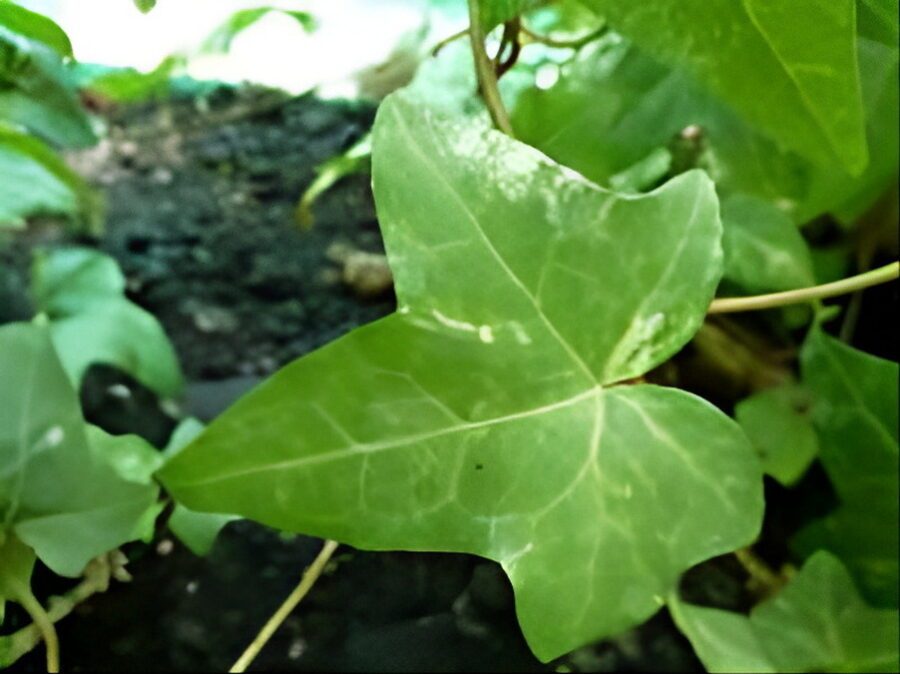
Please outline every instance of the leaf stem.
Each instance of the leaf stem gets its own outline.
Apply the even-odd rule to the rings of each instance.
[[[306,570],[297,586],[262,628],[254,640],[246,649],[229,671],[233,673],[245,672],[247,668],[253,661],[275,632],[310,590],[322,573],[327,563],[338,546],[338,543],[332,540],[328,540],[314,561]]]
[[[23,584],[16,583],[15,601],[21,605],[29,615],[40,633],[46,646],[46,663],[48,674],[59,673],[60,665],[58,636],[51,618],[47,612],[28,587]]]
[[[480,90],[494,125],[502,132],[512,137],[513,131],[509,116],[500,95],[495,68],[485,48],[485,33],[481,17],[480,0],[468,0],[469,16],[470,20],[469,33],[477,77]]]
[[[900,275],[900,262],[894,262],[879,268],[834,282],[811,287],[770,294],[746,297],[720,298],[713,301],[708,310],[710,314],[738,312],[767,309],[843,295],[897,279]]]

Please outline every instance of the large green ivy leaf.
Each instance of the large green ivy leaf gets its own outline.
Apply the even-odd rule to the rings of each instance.
[[[50,318],[50,327],[54,344],[65,369],[75,386],[80,386],[83,375],[92,364],[101,363],[117,366],[163,396],[175,396],[182,390],[183,380],[176,354],[162,327],[153,315],[124,297],[125,279],[114,260],[95,250],[84,248],[67,248],[37,253],[32,268],[32,291],[36,306]]]
[[[806,550],[825,548],[838,555],[853,574],[866,597],[876,605],[897,606],[898,589],[900,534],[900,453],[898,449],[898,390],[900,383],[897,364],[858,351],[816,330],[810,332],[801,355],[803,379],[813,395],[813,420],[820,437],[820,458],[842,504],[827,519],[800,533],[799,547]]]
[[[662,60],[681,63],[710,89],[779,142],[824,165],[837,160],[855,174],[860,172],[868,162],[856,49],[856,0],[797,0],[790,2],[768,2],[761,0],[661,0],[636,11],[633,4],[619,0],[588,0],[584,3],[606,18],[613,27]]]
[[[88,441],[76,396],[55,354],[47,329],[28,324],[11,324],[0,328],[0,508],[4,536],[14,535],[34,550],[39,558],[56,573],[68,576],[79,575],[89,560],[141,535],[146,529],[147,513],[156,511],[157,487],[147,484],[138,484],[124,480]]]
[[[4,176],[0,184],[0,229],[7,227],[23,227],[28,216],[43,214],[65,214],[71,216],[78,225],[89,230],[96,230],[99,220],[99,203],[97,197],[81,178],[70,169],[57,155],[38,139],[0,125],[0,175]]]
[[[749,617],[731,612],[686,604],[678,600],[670,601],[670,609],[679,628],[688,636],[701,660],[710,672],[856,672],[897,671],[900,664],[898,653],[899,628],[897,611],[871,608],[862,600],[849,575],[839,561],[828,553],[820,552],[811,557],[804,567],[780,594],[754,608]]]
[[[702,172],[689,172],[646,197],[620,196],[601,189],[528,147],[471,120],[449,121],[396,94],[383,103],[376,123],[373,162],[375,194],[400,306],[396,314],[357,331],[288,366],[222,416],[159,473],[164,484],[177,499],[197,510],[237,513],[283,529],[330,537],[364,548],[469,552],[501,562],[515,589],[520,623],[537,656],[547,660],[592,639],[622,631],[655,613],[685,567],[750,541],[759,528],[762,505],[760,468],[751,448],[734,423],[706,402],[679,390],[626,383],[678,351],[699,327],[721,273],[720,226],[714,187]]]

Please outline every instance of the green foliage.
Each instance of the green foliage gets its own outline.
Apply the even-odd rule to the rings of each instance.
[[[39,559],[59,575],[74,576],[79,575],[90,559],[145,534],[147,520],[157,513],[155,486],[130,482],[119,475],[105,456],[107,443],[114,444],[120,440],[105,436],[99,444],[96,435],[87,433],[75,393],[54,351],[48,330],[35,325],[12,324],[0,328],[0,379],[3,383],[0,404],[0,511],[3,523],[2,538],[14,536],[34,551]]]
[[[233,14],[218,28],[208,37],[202,50],[209,52],[227,52],[230,48],[231,44],[235,37],[270,13],[279,13],[294,19],[305,32],[311,32],[315,29],[316,23],[314,18],[309,12],[288,10],[270,6],[262,6],[238,11]]]
[[[156,0],[133,0],[136,7],[139,11],[146,14],[150,12],[156,5]]]
[[[759,392],[740,402],[735,409],[735,417],[760,455],[765,472],[787,487],[795,484],[805,473],[818,454],[818,441],[808,413],[810,402],[808,392],[799,385],[789,384]]]
[[[36,305],[50,320],[50,330],[54,344],[65,369],[74,385],[79,386],[83,376],[89,366],[96,363],[115,365],[161,395],[171,397],[179,393],[183,384],[177,357],[161,326],[152,315],[125,297],[125,280],[114,260],[94,250],[83,248],[65,248],[37,254],[32,267],[32,291]]]
[[[0,28],[4,31],[5,39],[10,39],[10,35],[17,35],[41,43],[54,50],[60,56],[64,58],[73,56],[71,43],[67,35],[55,22],[44,16],[30,11],[12,2],[5,1],[0,3]]]
[[[800,0],[788,3],[774,3],[757,0],[662,0],[637,13],[630,4],[616,0],[585,0],[585,4],[607,19],[613,28],[633,40],[654,57],[681,64],[702,83],[775,140],[824,165],[837,161],[855,175],[864,169],[868,160],[860,85],[856,62],[855,0]]]
[[[132,68],[111,71],[90,79],[85,85],[88,89],[113,101],[122,102],[129,102],[142,101],[166,96],[170,91],[170,82],[174,73],[184,66],[185,60],[183,56],[168,56],[154,69],[146,73],[138,71]]]
[[[801,356],[803,379],[813,395],[813,421],[819,435],[820,459],[840,499],[840,507],[824,520],[801,532],[797,547],[807,551],[824,548],[839,556],[853,575],[866,598],[875,605],[896,606],[898,601],[898,549],[900,545],[900,465],[898,443],[898,390],[900,383],[897,364],[862,353],[814,329],[808,337]]]
[[[233,515],[209,513],[194,511],[179,503],[175,507],[168,521],[169,530],[196,555],[203,556],[209,553],[219,533],[225,525],[240,518]],[[174,432],[164,452],[165,459],[170,459],[204,431],[204,426],[199,421],[189,418],[180,423]]]
[[[702,662],[710,672],[855,672],[896,671],[900,664],[898,653],[899,628],[897,611],[873,609],[862,600],[846,570],[837,559],[824,551],[810,557],[803,568],[777,596],[756,606],[749,616],[687,604],[677,600],[670,602],[673,617],[680,628],[689,638]]]
[[[758,529],[762,506],[759,466],[735,424],[702,400],[675,390],[620,382],[639,376],[677,351],[697,329],[721,273],[720,230],[713,187],[701,173],[689,173],[646,197],[624,197],[603,191],[518,142],[476,124],[446,121],[395,94],[382,105],[375,130],[374,179],[377,202],[400,305],[398,313],[296,362],[216,421],[159,473],[177,500],[202,511],[233,511],[283,529],[331,537],[365,548],[466,551],[500,561],[513,583],[522,628],[536,653],[547,660],[595,638],[621,631],[656,613],[682,569],[750,541]],[[620,265],[626,259],[637,265],[633,274]]]

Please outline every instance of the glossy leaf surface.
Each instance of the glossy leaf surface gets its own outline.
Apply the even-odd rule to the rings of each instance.
[[[826,552],[819,552],[809,559],[803,568],[777,596],[755,607],[749,617],[740,614],[673,601],[669,604],[677,625],[691,641],[700,659],[710,672],[854,672],[897,671],[900,633],[898,611],[873,609],[863,601],[846,570],[836,558]]]
[[[373,164],[376,199],[400,307],[396,314],[357,331],[288,366],[222,416],[160,472],[163,483],[177,499],[195,510],[236,513],[283,529],[333,538],[364,548],[470,552],[499,561],[513,582],[522,629],[539,658],[549,659],[593,639],[621,631],[653,615],[685,567],[750,541],[758,530],[762,506],[760,468],[751,448],[735,424],[707,403],[687,393],[648,385],[614,385],[642,374],[680,349],[700,325],[721,273],[720,226],[714,188],[702,172],[687,173],[648,196],[619,196],[601,189],[530,148],[471,120],[449,121],[395,94],[382,105],[376,125]]]

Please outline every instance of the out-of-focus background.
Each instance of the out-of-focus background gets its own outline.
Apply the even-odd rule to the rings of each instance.
[[[186,74],[201,79],[238,83],[244,81],[278,87],[297,94],[318,85],[322,96],[351,96],[355,93],[353,75],[363,68],[384,61],[399,44],[434,35],[448,34],[464,25],[464,3],[447,3],[447,10],[429,12],[427,0],[274,0],[265,6],[308,12],[315,17],[316,30],[307,34],[295,20],[278,12],[271,12],[235,37],[227,54],[200,54],[201,41],[238,10],[259,7],[262,3],[252,0],[159,0],[152,12],[144,15],[129,0],[22,0],[21,5],[54,18],[69,34],[78,61],[151,70],[172,53],[188,56]]]

